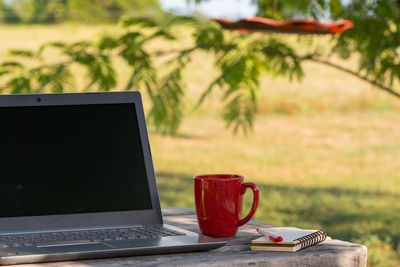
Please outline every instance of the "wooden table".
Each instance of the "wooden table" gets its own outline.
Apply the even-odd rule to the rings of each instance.
[[[269,226],[256,221],[251,221],[240,228],[238,233],[235,237],[224,239],[227,241],[227,245],[215,250],[204,252],[130,257],[101,259],[97,260],[87,260],[71,262],[62,262],[22,265],[17,266],[72,266],[76,267],[81,266],[158,266],[190,266],[203,267],[216,266],[232,267],[241,266],[266,266],[281,267],[288,266],[292,267],[297,266],[321,266],[325,267],[332,266],[344,266],[348,267],[357,266],[366,266],[367,258],[367,247],[360,245],[338,240],[328,240],[321,243],[294,253],[290,252],[261,252],[251,251],[249,247],[250,241],[258,236],[255,229],[261,226]],[[199,232],[196,217],[194,211],[190,209],[180,208],[163,208],[164,222],[173,225],[195,232]]]

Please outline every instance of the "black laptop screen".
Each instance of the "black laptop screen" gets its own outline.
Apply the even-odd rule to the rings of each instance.
[[[0,217],[9,217],[102,212],[152,209],[136,112],[134,104],[97,104],[95,105],[18,107],[0,107]]]

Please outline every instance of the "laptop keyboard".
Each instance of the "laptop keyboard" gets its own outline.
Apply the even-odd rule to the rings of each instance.
[[[185,234],[163,227],[147,226],[140,227],[121,228],[75,231],[52,232],[25,234],[16,234],[4,236],[0,235],[0,248],[30,246],[43,246],[60,243],[89,242],[96,242],[120,240],[126,240],[141,239],[174,236],[180,236]]]

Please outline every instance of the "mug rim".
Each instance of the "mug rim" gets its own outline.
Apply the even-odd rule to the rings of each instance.
[[[192,177],[196,180],[239,180],[244,179],[244,177],[243,175],[231,174],[202,174],[204,175],[199,175]]]

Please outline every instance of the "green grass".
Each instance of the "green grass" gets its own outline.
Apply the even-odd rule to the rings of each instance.
[[[194,208],[192,176],[207,173],[232,173],[243,174],[246,180],[256,183],[260,187],[261,200],[255,219],[271,224],[309,228],[325,229],[330,237],[364,244],[368,246],[369,260],[370,265],[397,266],[400,261],[398,254],[400,238],[400,142],[400,120],[397,114],[357,113],[327,114],[309,116],[301,115],[292,116],[272,115],[259,118],[255,126],[255,133],[247,137],[232,135],[222,127],[222,122],[211,116],[194,116],[186,119],[182,129],[182,137],[170,137],[151,133],[151,141],[162,206],[181,206]],[[252,193],[248,192],[245,210],[249,210]]]
[[[304,66],[306,77],[300,82],[289,82],[282,78],[275,79],[265,78],[262,82],[259,94],[259,113],[254,126],[254,132],[246,136],[232,134],[230,130],[226,130],[220,116],[223,104],[220,100],[220,91],[213,92],[200,109],[191,112],[196,99],[218,73],[211,63],[213,58],[208,55],[198,54],[184,72],[187,87],[186,115],[178,136],[174,137],[159,135],[150,128],[150,138],[162,205],[194,208],[192,177],[197,174],[212,173],[232,173],[243,174],[246,180],[254,182],[260,187],[261,199],[255,219],[272,224],[324,229],[331,237],[360,243],[368,247],[368,261],[371,266],[400,266],[400,101],[351,76],[329,68],[309,63]],[[57,40],[70,41],[96,38],[100,33],[113,31],[113,26],[105,25],[95,26],[66,24],[54,26],[0,26],[0,33],[3,37],[0,43],[0,56],[5,59],[7,48],[36,48],[44,42]],[[248,192],[245,199],[246,203],[244,214],[249,208],[252,193]],[[342,63],[356,69],[355,59]],[[127,80],[122,66],[118,66],[121,73],[120,81]],[[149,103],[145,100],[145,109],[149,108]]]

